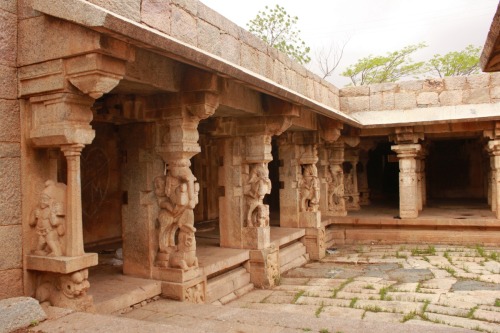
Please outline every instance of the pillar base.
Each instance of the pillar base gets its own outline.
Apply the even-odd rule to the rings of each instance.
[[[325,257],[326,253],[325,248],[325,227],[321,226],[323,227],[317,228],[306,228],[306,233],[302,243],[306,246],[306,250],[311,260],[319,260]]]
[[[244,240],[242,243],[243,248],[250,249],[257,249],[259,250],[267,248],[270,246],[270,227],[269,226],[265,227],[242,227],[242,239]]]
[[[299,227],[304,228],[317,228],[321,227],[321,212],[317,211],[313,212],[303,212],[299,213]]]
[[[257,287],[262,288],[268,288],[273,287],[278,284],[280,278],[279,255],[279,249],[273,247],[263,249],[261,250],[254,250],[250,251],[249,269],[251,282]]]
[[[206,296],[206,286],[207,284],[206,277],[200,274],[193,278],[186,281],[178,282],[162,282],[162,296],[172,299],[180,301],[200,304],[205,302]]]

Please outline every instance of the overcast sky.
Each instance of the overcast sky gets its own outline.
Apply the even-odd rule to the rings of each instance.
[[[427,60],[437,53],[441,54],[462,49],[469,44],[483,46],[499,0],[306,0],[284,0],[280,1],[266,0],[201,0],[201,1],[237,24],[245,28],[247,22],[255,17],[259,10],[263,10],[266,5],[273,7],[276,3],[284,7],[289,14],[299,17],[299,26],[302,38],[311,49],[312,62],[308,66],[314,71],[314,53],[336,42],[341,44],[344,40],[349,39],[340,67],[329,80],[341,88],[350,81],[339,75],[345,67],[370,54],[381,55],[389,51],[397,50],[407,45],[426,41],[428,47],[415,53],[415,60]]]

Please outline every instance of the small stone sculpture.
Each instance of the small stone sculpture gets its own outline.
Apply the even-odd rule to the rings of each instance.
[[[195,233],[196,229],[190,225],[181,225],[178,237],[179,238],[179,242],[177,247],[177,251],[171,254],[170,261],[171,267],[180,268],[185,271],[198,267],[198,260],[196,256],[196,244]]]
[[[336,172],[333,167],[330,168],[331,178],[331,182],[329,182],[328,192],[329,194],[328,209],[332,211],[343,210],[344,202],[344,186],[343,179],[344,177],[343,172],[340,167],[336,168],[338,169]]]
[[[263,200],[266,194],[270,194],[272,185],[269,176],[269,172],[266,164],[262,163],[258,163],[251,166],[249,177],[247,184],[245,193],[247,210],[246,217],[246,223],[248,227],[263,227],[269,225],[269,210],[268,206],[263,204]]]
[[[47,274],[41,278],[42,283],[36,288],[36,297],[42,304],[45,303],[54,306],[74,309],[77,310],[88,310],[92,308],[92,298],[86,294],[90,286],[88,279],[88,270],[84,269],[70,274],[60,275]]]
[[[203,283],[200,283],[186,289],[184,300],[191,303],[200,304],[204,303],[205,296]]]
[[[300,201],[300,212],[311,211],[313,212],[318,211],[319,206],[320,190],[318,174],[317,169],[315,164],[304,164],[303,167],[303,171],[301,180],[299,181]]]
[[[49,180],[45,182],[45,187],[40,196],[40,200],[36,208],[32,211],[29,222],[29,225],[34,228],[38,236],[35,248],[32,253],[36,255],[49,256],[62,256],[61,238],[65,232],[65,223],[66,185],[62,183],[59,183]]]

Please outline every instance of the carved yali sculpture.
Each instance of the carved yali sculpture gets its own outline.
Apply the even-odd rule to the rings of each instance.
[[[196,256],[196,246],[195,233],[196,229],[190,225],[181,225],[179,233],[179,241],[176,252],[172,253],[170,259],[171,267],[180,268],[184,271],[198,267],[198,260]]]
[[[300,211],[302,212],[309,211],[313,212],[318,211],[319,206],[320,190],[318,174],[317,169],[315,164],[304,164],[303,169],[302,176],[299,182],[300,202]]]
[[[269,207],[263,204],[263,200],[266,194],[271,194],[271,181],[269,177],[269,172],[266,164],[262,163],[250,165],[250,171],[248,181],[245,187],[246,209],[246,223],[248,227],[264,227],[269,225]]]
[[[42,303],[46,303],[53,306],[75,309],[76,310],[88,310],[92,308],[92,298],[86,294],[90,286],[88,279],[88,270],[84,269],[73,273],[64,275],[47,273],[40,278],[41,282],[36,290],[35,297]]]
[[[65,232],[65,225],[66,191],[66,185],[49,180],[45,182],[45,187],[41,193],[38,204],[31,213],[29,225],[35,229],[37,236],[36,246],[32,253],[36,255],[59,256],[63,255],[62,251],[61,238]]]
[[[178,228],[184,226],[195,230],[193,226],[194,220],[193,209],[198,202],[199,185],[188,166],[172,166],[169,170],[166,176],[159,176],[154,179],[155,192],[160,209],[158,216],[159,228],[158,240],[159,242],[159,252],[157,258],[157,265],[163,267],[169,267],[169,262],[171,254],[178,249],[176,248],[175,235]],[[179,239],[185,232],[179,232]],[[194,244],[194,254],[196,247]],[[194,231],[192,231],[193,235],[194,240]]]

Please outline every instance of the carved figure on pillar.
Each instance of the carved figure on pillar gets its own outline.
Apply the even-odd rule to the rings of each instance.
[[[319,205],[320,191],[318,173],[317,168],[315,164],[307,164],[303,166],[302,177],[299,182],[300,198],[300,211],[303,212],[308,211],[313,212],[318,211]]]
[[[36,208],[32,211],[29,222],[30,226],[36,230],[37,238],[36,248],[31,252],[36,255],[59,256],[63,256],[61,239],[65,232],[66,189],[66,185],[62,183],[57,183],[51,180],[45,181],[45,189],[41,192],[39,202]]]
[[[331,176],[328,189],[329,194],[328,199],[328,209],[335,212],[340,211],[344,211],[345,207],[344,190],[344,182],[343,180],[344,176],[342,168],[337,165],[333,165],[329,167]]]
[[[84,269],[70,274],[58,275],[48,273],[40,277],[41,283],[36,289],[35,296],[41,303],[46,303],[53,306],[75,309],[76,310],[90,310],[92,307],[92,297],[87,295],[87,292],[90,287],[88,280],[88,270]]]
[[[246,223],[248,227],[264,227],[269,225],[269,210],[268,206],[263,204],[263,200],[266,194],[271,194],[271,181],[269,177],[269,172],[266,164],[264,163],[251,164],[249,177],[245,193],[247,210],[246,213]]]
[[[159,250],[157,258],[157,265],[163,267],[169,267],[170,256],[176,255],[176,258],[180,257],[178,251],[188,252],[196,258],[195,252],[196,248],[194,240],[194,232],[197,230],[193,227],[194,221],[193,210],[198,202],[199,185],[196,180],[189,167],[189,161],[186,163],[180,163],[174,164],[170,167],[166,176],[159,176],[154,179],[155,192],[160,210],[158,215],[159,229],[158,238],[159,246]],[[183,263],[179,260],[176,261],[176,265],[183,269],[187,269],[197,266],[197,260],[195,265],[186,264],[195,260],[189,259]],[[175,235],[178,228],[182,228],[179,234],[179,243],[176,248]],[[192,232],[193,244],[187,245],[188,239]]]

